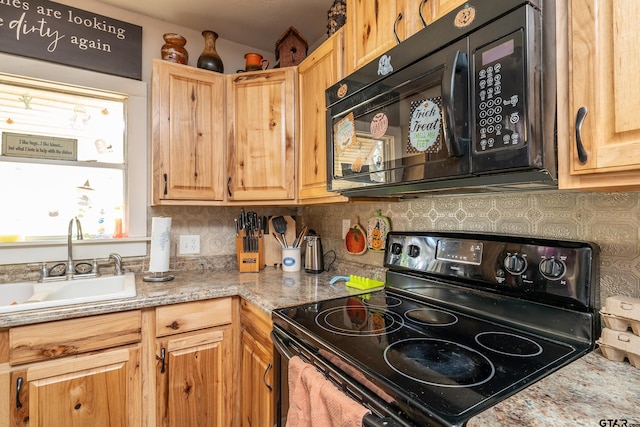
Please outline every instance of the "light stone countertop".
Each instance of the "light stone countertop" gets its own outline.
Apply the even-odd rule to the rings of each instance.
[[[466,426],[473,427],[520,426],[627,426],[640,425],[640,369],[632,367],[628,362],[614,362],[606,359],[596,350],[514,395],[470,420]],[[329,282],[334,274],[327,273],[313,275],[303,272],[287,273],[268,267],[259,273],[240,273],[235,270],[213,270],[173,272],[176,280],[160,283],[143,282],[141,274],[136,274],[137,297],[103,303],[93,303],[60,308],[36,310],[0,315],[0,328],[129,310],[228,296],[238,295],[270,313],[275,308],[356,294],[364,292],[345,287],[342,281],[330,287]]]

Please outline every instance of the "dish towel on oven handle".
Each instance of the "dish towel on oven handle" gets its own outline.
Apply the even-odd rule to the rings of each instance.
[[[329,381],[311,365],[304,362],[299,356],[294,356],[289,361],[288,375],[289,397],[289,410],[287,416],[286,427],[362,427],[364,415],[370,414],[369,410],[350,398]]]

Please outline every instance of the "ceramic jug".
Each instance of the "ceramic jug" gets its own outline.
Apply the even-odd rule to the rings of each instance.
[[[248,53],[244,55],[246,62],[245,71],[252,71],[263,70],[268,68],[270,63],[268,59],[264,58],[260,54],[256,53]]]

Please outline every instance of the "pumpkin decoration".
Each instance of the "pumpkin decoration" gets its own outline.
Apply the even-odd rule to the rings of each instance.
[[[345,237],[345,242],[346,248],[348,253],[355,255],[360,255],[366,252],[367,248],[366,233],[363,228],[359,225],[357,219],[354,225],[350,228]]]
[[[385,248],[386,238],[388,232],[391,231],[389,218],[381,215],[381,210],[377,210],[375,215],[368,220],[367,227],[367,238],[368,248],[377,252],[383,252]]]

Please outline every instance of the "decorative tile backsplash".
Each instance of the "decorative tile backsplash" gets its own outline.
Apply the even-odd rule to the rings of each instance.
[[[601,247],[600,270],[601,299],[614,294],[640,297],[640,193],[598,193],[555,191],[538,192],[515,192],[466,195],[434,195],[401,202],[384,202],[302,207],[296,210],[292,208],[255,208],[264,215],[297,214],[298,228],[307,225],[321,235],[324,251],[335,250],[339,259],[381,267],[383,259],[382,254],[369,251],[360,257],[347,253],[342,238],[342,219],[350,219],[352,224],[357,220],[364,226],[377,209],[390,218],[392,230],[411,231],[440,230],[497,233],[594,242]],[[172,233],[176,242],[179,234],[201,234],[201,257],[234,254],[234,231],[233,220],[240,208],[198,207],[166,208],[150,208],[149,216],[166,215],[174,217]]]
[[[359,220],[362,226],[379,209],[390,218],[392,230],[409,231],[461,231],[485,233],[497,233],[594,242],[600,246],[600,273],[601,299],[614,295],[625,295],[640,298],[640,250],[639,241],[640,219],[640,193],[596,193],[552,191],[452,196],[439,195],[395,203],[357,204],[321,207],[305,207],[300,211],[303,222],[321,233],[324,249],[335,249],[339,257],[346,259],[361,258],[361,262],[380,266],[383,259],[381,254],[368,252],[361,256],[350,255],[346,252],[341,236],[342,219]]]

